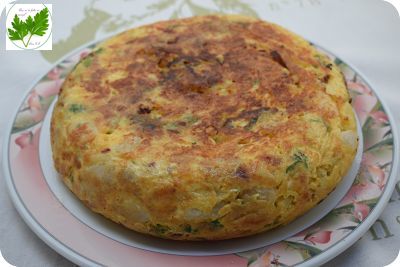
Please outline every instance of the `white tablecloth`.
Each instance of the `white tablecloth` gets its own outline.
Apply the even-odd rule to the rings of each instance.
[[[395,117],[396,123],[400,126],[400,19],[395,9],[389,4],[380,0],[271,0],[257,1],[247,1],[252,9],[237,8],[234,12],[257,14],[264,18],[282,25],[321,45],[352,64],[363,73],[390,108]],[[113,1],[98,0],[72,1],[53,0],[44,2],[53,4],[53,51],[44,53],[37,51],[5,51],[5,26],[0,26],[0,93],[0,140],[5,136],[5,128],[22,96],[36,78],[43,74],[58,57],[86,42],[136,25],[154,21],[158,17],[142,7],[149,3],[158,1],[121,0]],[[15,210],[6,191],[5,184],[0,172],[0,248],[3,255],[11,264],[18,266],[73,266],[73,264],[59,255],[42,242],[25,224]],[[399,252],[400,244],[400,224],[396,218],[400,215],[400,195],[396,191],[393,197],[394,201],[390,203],[380,218],[386,223],[391,234],[385,238],[384,233],[377,230],[378,239],[374,240],[370,232],[344,253],[325,266],[382,266],[392,262]],[[165,19],[175,15],[179,17],[195,14],[200,11],[189,7],[191,2],[218,11],[218,7],[211,1],[168,0],[171,6],[157,11]],[[0,25],[5,25],[5,17],[3,12]],[[145,14],[143,19],[136,19],[139,14]],[[180,6],[179,12],[172,13]],[[236,0],[238,3],[246,1]],[[41,1],[28,1],[33,3]]]

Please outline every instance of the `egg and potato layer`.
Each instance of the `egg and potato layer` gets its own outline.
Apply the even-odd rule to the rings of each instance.
[[[215,15],[160,22],[129,30],[101,43],[75,67],[65,80],[52,116],[51,127],[51,140],[55,167],[70,190],[92,210],[135,231],[170,239],[185,240],[219,240],[251,235],[288,223],[312,208],[333,190],[351,166],[357,147],[356,124],[345,82],[339,69],[328,57],[320,53],[305,40],[277,25],[251,18],[233,15]]]

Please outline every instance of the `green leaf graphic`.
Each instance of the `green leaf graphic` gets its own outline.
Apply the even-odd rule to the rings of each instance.
[[[27,29],[30,31],[31,35],[35,35],[42,36],[45,34],[48,29],[49,24],[48,23],[48,18],[49,16],[48,9],[47,7],[43,9],[34,16],[33,26],[31,29]]]
[[[23,41],[23,39],[28,33],[28,31],[25,23],[16,15],[15,15],[12,23],[13,29],[8,29],[9,36],[11,40],[19,40]]]
[[[37,13],[33,19],[30,15],[26,20],[27,21],[23,21],[15,14],[12,24],[12,28],[8,28],[8,32],[10,40],[15,41],[21,41],[26,48],[29,44],[29,42],[33,35],[42,36],[45,34],[48,29],[49,25],[49,12],[47,7]],[[29,34],[30,34],[26,43],[24,40],[24,38]]]
[[[25,22],[26,26],[29,32],[30,31],[33,29],[33,28],[35,24],[33,18],[30,16],[28,16],[27,20]]]

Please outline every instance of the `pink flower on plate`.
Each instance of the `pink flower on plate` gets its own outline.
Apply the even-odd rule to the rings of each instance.
[[[33,90],[30,95],[27,102],[29,107],[32,111],[35,110],[39,110],[41,109],[40,96],[36,91],[37,90]]]
[[[44,118],[45,114],[46,113],[42,110],[35,110],[31,111],[31,117],[34,122],[38,122],[42,120]]]
[[[362,165],[371,165],[375,163],[375,156],[370,153],[367,152],[363,154],[362,159]]]
[[[338,206],[339,207],[341,207],[345,205],[351,205],[354,201],[354,199],[369,199],[378,196],[382,193],[381,191],[376,184],[368,180],[362,180],[359,184],[353,185],[350,190],[346,193],[345,197],[341,200]],[[365,172],[369,171],[366,168]],[[364,176],[364,174],[361,175]]]
[[[347,81],[347,84],[349,89],[357,92],[361,94],[365,94],[372,95],[372,93],[370,89],[365,85],[364,84],[351,81]]]
[[[64,80],[65,79],[55,79],[57,80],[45,81],[40,83],[36,85],[35,89],[41,97],[46,98],[52,96],[57,95]]]
[[[26,147],[31,144],[32,144],[33,138],[33,134],[30,130],[29,132],[25,132],[20,135],[20,136],[15,139],[15,143],[22,149]]]
[[[389,123],[389,119],[387,115],[382,111],[374,111],[376,112],[371,112],[370,115],[373,119],[376,124],[385,124]]]
[[[373,180],[373,181],[379,188],[382,191],[385,186],[385,174],[383,170],[378,166],[374,165],[371,165],[367,167],[368,171],[368,172]]]
[[[61,69],[57,67],[53,68],[47,75],[47,77],[51,80],[55,80],[59,79],[61,73]]]
[[[37,122],[43,119],[44,115],[44,111],[42,110],[42,106],[40,102],[41,98],[41,97],[37,92],[36,90],[33,90],[29,97],[27,101],[31,115],[31,118],[36,122]]]
[[[316,243],[320,244],[324,244],[329,243],[331,239],[332,231],[322,231],[314,233],[313,233],[309,235],[306,235],[304,239],[307,242],[309,242],[313,244],[314,245],[316,245]]]
[[[369,114],[376,104],[377,103],[377,99],[373,96],[369,95],[358,95],[353,98],[353,107],[355,110],[358,116],[361,125],[364,125],[365,122],[368,117]]]
[[[263,254],[255,261],[250,264],[249,267],[272,267],[271,262],[274,261],[274,257],[271,251],[268,251]]]
[[[27,173],[33,175],[41,175],[42,171],[40,170],[40,166],[38,154],[38,146],[40,134],[40,128],[36,128],[38,129],[33,130],[19,134],[14,141],[18,146],[20,148],[16,155],[15,160],[11,161],[17,172],[26,174]],[[47,186],[44,182],[37,186]]]
[[[353,216],[360,222],[364,220],[368,215],[370,211],[370,207],[367,205],[363,203],[357,202],[354,199],[353,202]]]

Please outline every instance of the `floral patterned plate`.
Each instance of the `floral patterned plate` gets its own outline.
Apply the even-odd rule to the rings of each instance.
[[[134,247],[110,238],[96,231],[73,215],[65,206],[65,199],[57,198],[46,179],[40,161],[51,161],[50,157],[39,157],[41,144],[40,133],[51,104],[54,100],[65,77],[80,59],[88,54],[93,45],[79,50],[58,63],[43,77],[35,83],[19,106],[15,116],[10,124],[8,137],[5,141],[3,156],[3,164],[7,185],[14,204],[23,218],[35,233],[50,246],[65,257],[82,266],[133,266],[138,267],[147,266],[151,267],[168,266],[172,267],[185,266],[198,267],[209,266],[222,267],[226,266],[243,267],[290,266],[294,265],[309,266],[320,265],[339,254],[359,239],[369,228],[384,209],[395,186],[398,161],[398,139],[392,117],[386,107],[364,79],[353,69],[336,57],[331,56],[343,71],[353,100],[352,104],[362,128],[363,142],[362,160],[359,171],[351,187],[337,205],[320,220],[306,229],[276,243],[243,252],[212,256],[177,255],[156,252],[143,248]]]

